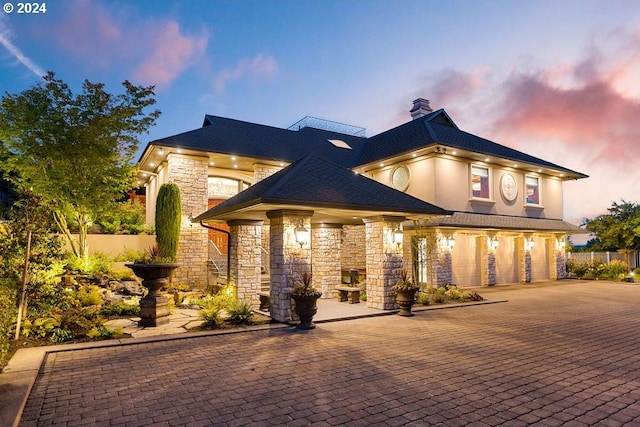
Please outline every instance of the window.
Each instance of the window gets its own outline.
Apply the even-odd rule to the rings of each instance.
[[[539,178],[532,176],[525,176],[526,192],[526,204],[540,205],[540,197]]]
[[[484,167],[478,166],[471,166],[471,178],[472,198],[482,198],[489,199],[490,195],[489,186],[489,169]]]
[[[392,186],[396,189],[400,191],[404,191],[408,188],[410,179],[410,172],[407,166],[403,165],[396,168],[392,171],[391,178]]]
[[[246,182],[231,178],[217,177],[208,177],[208,198],[228,198],[237,194],[249,186]]]

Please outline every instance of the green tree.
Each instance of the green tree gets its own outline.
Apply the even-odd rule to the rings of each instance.
[[[178,185],[174,183],[165,183],[160,186],[157,197],[155,217],[156,239],[158,246],[161,250],[162,255],[170,259],[174,263],[177,255],[178,243],[180,234],[181,214],[181,204],[180,191]]]
[[[599,250],[603,251],[622,250],[628,255],[631,250],[636,250],[640,249],[640,205],[622,200],[621,203],[613,202],[608,214],[600,215],[593,219],[584,219],[583,224],[588,231],[595,233],[596,238],[589,241],[589,246],[591,250]]]
[[[153,87],[136,86],[127,81],[123,82],[124,93],[113,95],[105,90],[104,84],[84,81],[81,94],[74,95],[68,85],[56,78],[53,72],[49,72],[40,83],[18,94],[5,94],[0,103],[0,158],[0,169],[4,171],[6,179],[21,187],[31,189],[51,203],[57,225],[68,240],[75,255],[86,259],[89,255],[86,240],[87,230],[101,213],[112,208],[125,192],[134,187],[136,169],[132,158],[137,150],[138,135],[147,132],[160,114],[159,110],[145,111],[155,103]],[[79,237],[76,241],[69,230],[70,221],[78,225]]]

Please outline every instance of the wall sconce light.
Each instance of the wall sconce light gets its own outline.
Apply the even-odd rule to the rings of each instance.
[[[305,227],[302,219],[300,219],[299,225],[295,228],[294,233],[296,242],[300,245],[301,249],[305,244],[309,242],[309,239],[310,235],[309,230]]]
[[[535,243],[533,237],[528,237],[530,238],[525,239],[525,250],[532,250],[535,245]]]
[[[397,245],[399,246],[403,241],[403,233],[399,225],[393,233],[393,242]]]
[[[448,248],[452,249],[455,245],[455,241],[453,237],[454,236],[450,236],[447,240],[447,244]]]
[[[455,245],[455,240],[452,235],[448,237],[444,236],[440,238],[440,244],[441,248],[446,249],[452,249]]]
[[[562,250],[564,249],[566,245],[566,241],[562,238],[558,238],[557,241],[557,247]]]
[[[496,235],[492,238],[488,238],[488,247],[493,250],[496,250],[499,244],[499,241]]]

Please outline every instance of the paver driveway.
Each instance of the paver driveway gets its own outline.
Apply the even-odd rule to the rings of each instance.
[[[389,316],[320,324],[316,330],[304,333],[282,329],[55,353],[48,355],[23,414],[21,426],[69,425],[153,426],[330,425],[369,426],[373,425],[524,426],[640,425],[640,286],[633,284],[565,281],[558,285],[532,285],[481,291],[487,299],[510,299],[505,303],[421,312],[411,318]]]

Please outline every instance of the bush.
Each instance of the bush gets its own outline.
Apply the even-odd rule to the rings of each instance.
[[[100,310],[100,313],[105,316],[138,316],[140,312],[140,308],[139,305],[130,304],[123,302],[114,302],[109,304],[103,305]]]
[[[0,362],[2,362],[7,355],[12,337],[14,332],[14,326],[17,316],[17,292],[14,284],[7,280],[0,281]]]
[[[98,305],[102,305],[104,301],[102,295],[101,289],[97,286],[93,285],[88,285],[90,286],[85,286],[79,289],[76,296],[80,302],[83,307]]]
[[[629,269],[627,264],[623,261],[619,260],[614,260],[609,263],[603,266],[602,277],[606,278],[615,279],[621,279],[628,274]]]
[[[227,312],[229,316],[229,321],[235,324],[251,324],[252,319],[254,314],[250,301],[237,301],[231,303],[227,308]]]
[[[81,274],[93,275],[106,274],[110,273],[112,267],[110,258],[105,254],[97,252],[85,259],[71,254],[70,253],[67,259],[67,270]]]

